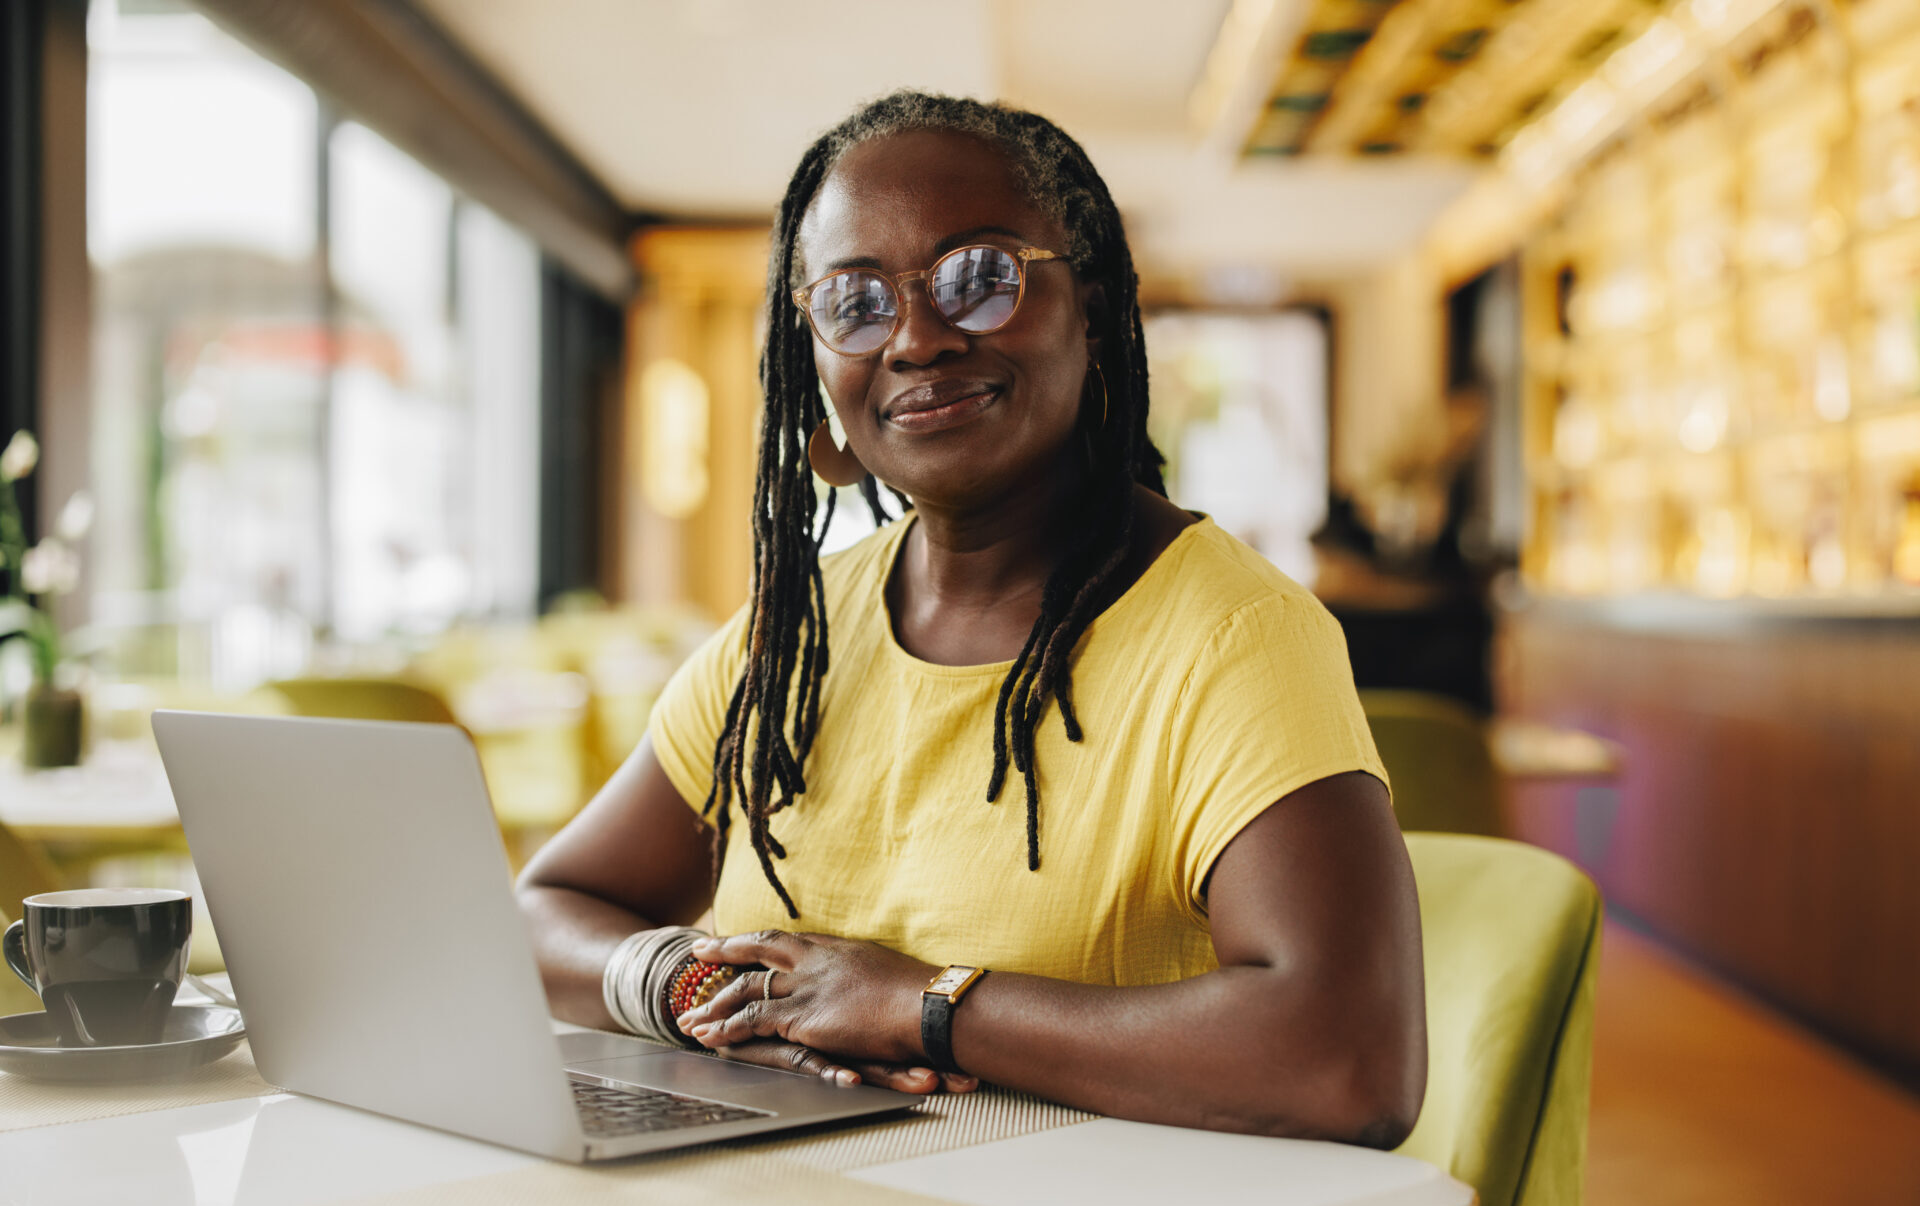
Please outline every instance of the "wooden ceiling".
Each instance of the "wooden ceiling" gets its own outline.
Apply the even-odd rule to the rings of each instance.
[[[1282,63],[1243,151],[1247,158],[1312,154],[1387,156],[1412,153],[1475,158],[1494,155],[1526,120],[1549,110],[1555,100],[1577,86],[1670,5],[1665,0],[1310,0],[1312,6],[1291,55]]]

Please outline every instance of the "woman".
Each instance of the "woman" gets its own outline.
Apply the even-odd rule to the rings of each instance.
[[[1311,596],[1214,525],[1169,503],[1146,427],[1146,365],[1132,262],[1112,199],[1078,144],[1037,115],[950,98],[900,92],[863,108],[809,149],[780,208],[772,251],[752,601],[668,685],[642,744],[587,809],[528,866],[520,886],[555,1011],[585,1025],[645,1028],[648,1012],[725,1055],[914,1091],[966,1091],[982,1079],[1114,1116],[1397,1147],[1419,1113],[1426,1063],[1419,925],[1411,873],[1336,627]],[[877,482],[912,503],[912,514],[839,555],[817,558],[810,459],[824,478],[859,484],[878,514]],[[718,932],[662,971],[661,943],[712,904]],[[845,430],[844,451],[827,429],[822,386]],[[951,964],[943,992],[922,992]]]

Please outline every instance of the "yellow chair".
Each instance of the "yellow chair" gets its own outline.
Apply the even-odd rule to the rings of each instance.
[[[25,897],[60,890],[65,886],[60,873],[40,849],[24,840],[0,822],[0,912],[14,919],[22,916],[22,901]]]
[[[1517,842],[1460,835],[1415,833],[1405,836],[1420,896],[1428,1017],[1429,1071],[1425,1103],[1414,1132],[1399,1150],[1437,1165],[1476,1189],[1480,1206],[1570,1206],[1581,1201],[1586,1146],[1595,992],[1602,913],[1600,896],[1590,878],[1556,855]]]
[[[267,685],[285,699],[295,714],[302,716],[444,724],[458,723],[444,699],[430,689],[397,679],[312,677],[276,681]]]
[[[43,1012],[43,1005],[37,994],[30,988],[8,967],[0,964],[0,1016],[7,1016]],[[15,919],[4,909],[0,909],[0,931]]]
[[[467,710],[471,726],[457,717],[447,699],[450,695],[472,705],[474,688],[485,680],[427,686],[399,679],[367,678],[306,678],[274,682],[268,686],[287,700],[298,716],[461,725],[473,739],[497,814],[503,825],[516,830],[553,830],[566,822],[584,802],[580,722],[577,715],[498,727]]]
[[[587,706],[581,733],[585,760],[583,786],[588,797],[608,780],[644,736],[654,703],[670,675],[712,627],[690,612],[667,608],[635,608],[614,610],[555,612],[541,618],[538,630],[540,639],[569,669],[583,676],[588,686]]]
[[[164,709],[251,715],[284,715],[292,711],[285,698],[263,687],[242,693],[219,689],[207,683],[164,678],[123,676],[96,685],[89,701],[89,721],[97,737],[126,742],[140,742],[153,746],[151,715],[155,710]]]
[[[1403,831],[1435,831],[1501,836],[1500,783],[1482,722],[1470,709],[1446,697],[1415,691],[1369,689],[1358,692],[1379,753],[1391,781],[1395,813]]]
[[[61,889],[64,885],[57,870],[38,848],[24,841],[4,825],[0,823],[0,930],[23,914],[22,900],[26,897]],[[42,1007],[38,996],[8,969],[0,967],[0,1015],[39,1012]]]

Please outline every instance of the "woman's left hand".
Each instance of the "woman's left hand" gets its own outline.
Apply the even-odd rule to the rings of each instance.
[[[822,935],[768,930],[697,942],[692,953],[705,962],[763,966],[768,971],[740,976],[707,1003],[677,1018],[680,1028],[707,1048],[719,1048],[775,1037],[835,1056],[926,1067],[919,1039],[920,993],[939,969],[874,943]],[[972,1088],[972,1077],[946,1077],[948,1089]]]

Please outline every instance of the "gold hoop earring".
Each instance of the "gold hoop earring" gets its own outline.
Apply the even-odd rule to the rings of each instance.
[[[1089,366],[1093,371],[1099,384],[1101,400],[1101,415],[1100,426],[1104,428],[1108,419],[1108,392],[1103,372],[1097,361],[1089,360]]]
[[[830,485],[837,487],[854,486],[867,476],[867,470],[849,445],[843,449],[836,445],[828,422],[823,420],[812,432],[807,443],[807,457],[813,472]]]

